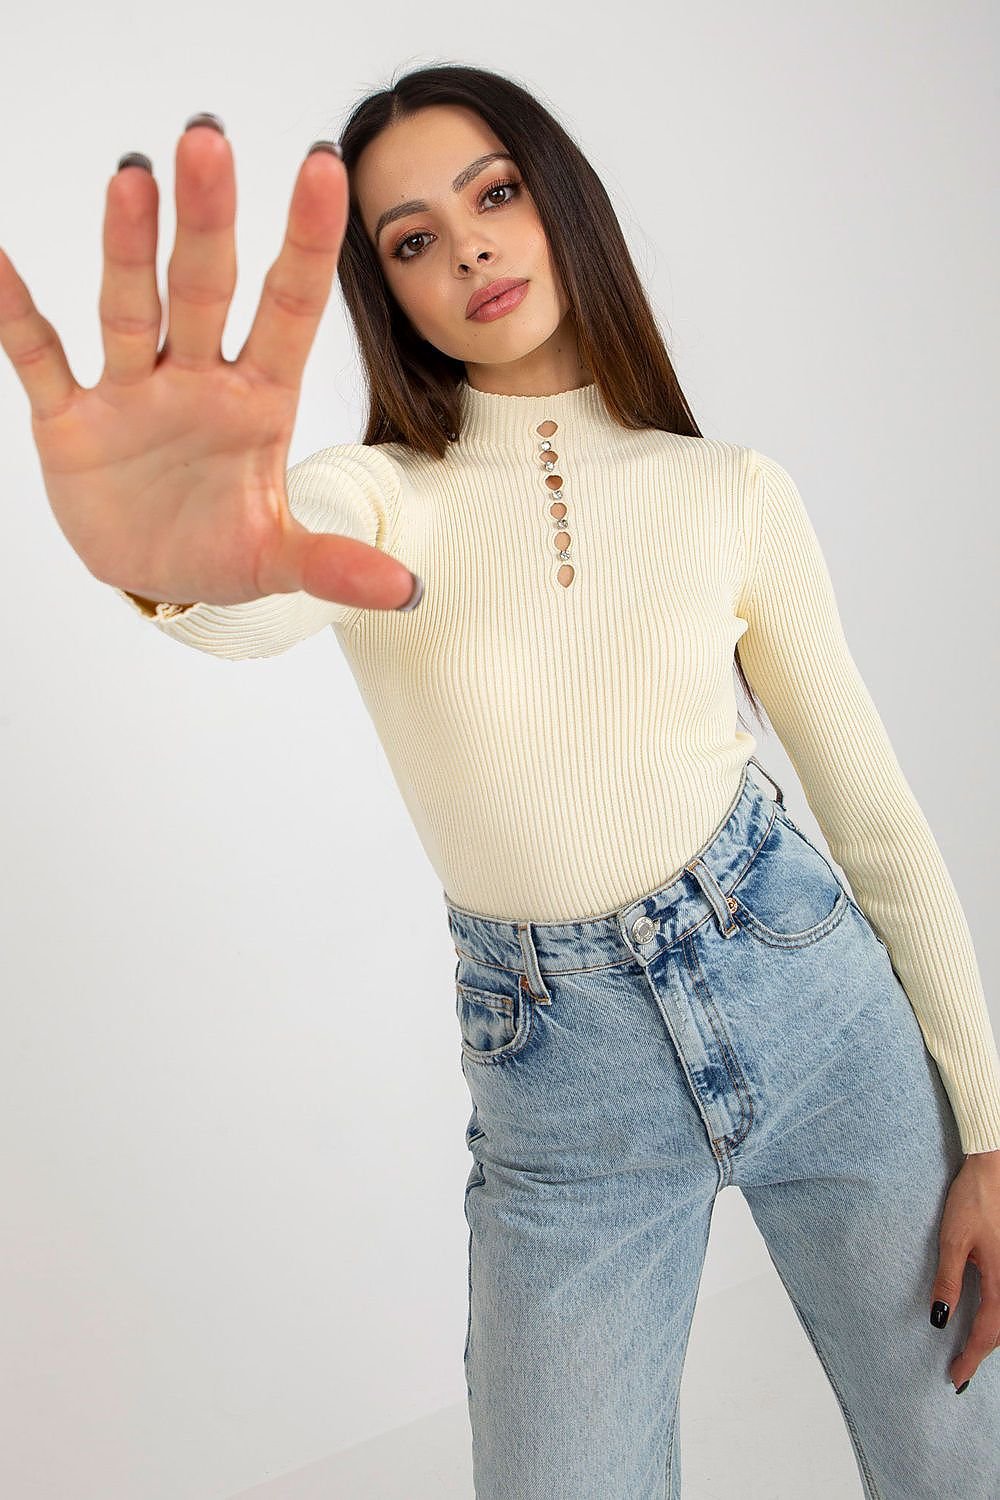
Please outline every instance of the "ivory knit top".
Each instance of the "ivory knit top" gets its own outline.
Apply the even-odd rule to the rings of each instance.
[[[440,461],[399,444],[336,444],[292,466],[286,480],[291,513],[310,530],[347,534],[387,551],[424,580],[424,598],[413,611],[372,610],[291,592],[236,605],[158,606],[154,615],[115,590],[173,640],[231,661],[276,655],[330,625],[346,655],[419,838],[447,896],[458,906],[501,919],[558,922],[601,915],[670,881],[705,842],[731,803],[756,739],[738,726],[734,648],[793,764],[813,814],[861,909],[885,943],[947,1090],[966,1153],[1000,1149],[1000,1064],[969,928],[950,875],[848,648],[820,544],[795,484],[781,464],[753,449],[716,439],[624,428],[608,413],[595,383],[543,397],[483,393],[462,381],[460,434]]]

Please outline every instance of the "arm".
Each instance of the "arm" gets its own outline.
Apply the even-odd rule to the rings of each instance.
[[[400,523],[400,472],[388,457],[375,447],[346,443],[325,448],[289,468],[285,481],[290,514],[311,531],[344,534],[395,555]],[[222,658],[243,659],[278,655],[327,626],[342,623],[349,624],[363,612],[360,608],[322,599],[303,592],[276,594],[229,606],[196,602],[186,605],[144,600],[121,589],[114,590],[136,613],[179,642]]]
[[[966,1154],[1000,1148],[1000,1064],[968,924],[939,848],[908,784],[845,639],[831,580],[816,534],[793,479],[777,462],[751,449],[747,501],[747,568],[739,614],[748,622],[739,646],[742,664],[786,750],[833,856],[847,875],[856,900],[887,947],[947,1090]]]

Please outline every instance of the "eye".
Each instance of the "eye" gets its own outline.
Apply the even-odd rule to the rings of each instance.
[[[520,183],[513,180],[499,180],[486,187],[480,197],[480,204],[492,194],[511,189],[511,196],[493,204],[493,208],[502,208],[514,200],[520,192]],[[412,242],[426,238],[425,232],[417,232],[401,239],[390,253],[392,257],[403,263],[413,260],[421,254],[424,247],[420,247],[410,254],[402,254],[404,248]]]

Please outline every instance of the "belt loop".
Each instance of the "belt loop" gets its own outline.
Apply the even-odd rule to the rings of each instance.
[[[740,931],[739,925],[732,918],[732,907],[713,874],[700,857],[695,857],[684,867],[694,875],[715,913],[721,933],[726,938],[733,936]]]
[[[784,807],[784,797],[782,789],[768,771],[764,768],[756,757],[752,755],[748,758],[748,763],[752,763],[760,769],[765,777],[772,785],[775,789],[777,794],[777,803],[779,807]]]
[[[524,921],[517,924],[525,972],[527,978],[529,992],[533,999],[541,1003],[550,1003],[550,998],[541,973],[534,944],[530,922]]]

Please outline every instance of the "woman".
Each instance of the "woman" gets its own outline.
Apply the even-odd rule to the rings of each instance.
[[[271,655],[334,625],[443,890],[454,945],[461,1060],[470,1091],[468,1391],[478,1500],[642,1500],[679,1495],[678,1388],[714,1202],[723,1186],[740,1187],[841,1404],[867,1495],[887,1500],[1000,1493],[999,1362],[985,1360],[1000,1332],[1000,1069],[969,933],[955,890],[848,650],[819,543],[788,471],[758,451],[701,436],[683,397],[604,189],[574,143],[529,92],[483,69],[443,66],[417,70],[355,108],[338,148],[312,151],[298,174],[285,241],[239,359],[223,361],[219,344],[235,281],[233,156],[217,119],[195,116],[177,151],[178,224],[164,349],[155,277],[156,185],[147,159],[129,155],[108,189],[101,317],[107,364],[98,387],[83,391],[9,261],[0,260],[0,338],[28,393],[48,497],[65,535],[92,571],[177,641],[232,659]],[[364,442],[329,447],[285,471],[301,375],[336,269],[359,340],[372,400]],[[747,768],[756,740],[736,726],[733,664],[756,712],[767,709],[851,889]]]

